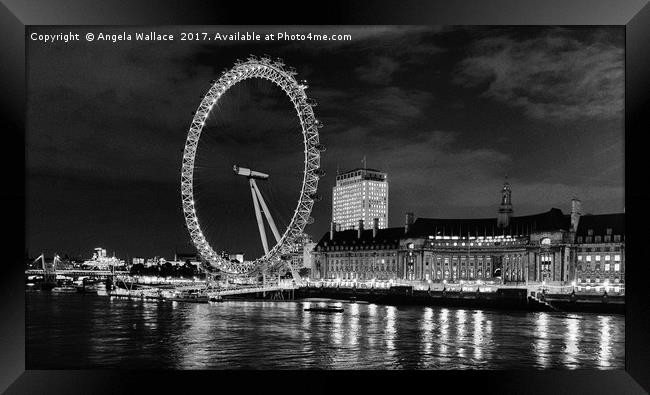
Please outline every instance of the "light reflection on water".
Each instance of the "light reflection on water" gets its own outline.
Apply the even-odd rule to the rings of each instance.
[[[543,312],[537,314],[536,327],[536,332],[537,338],[535,344],[535,351],[537,356],[537,360],[541,368],[548,368],[550,363],[549,358],[549,353],[550,343],[548,329],[548,318],[549,314]]]
[[[598,358],[599,367],[603,368],[607,368],[611,367],[612,353],[612,337],[611,333],[613,329],[611,323],[611,317],[607,316],[599,316],[600,330],[601,335],[600,338]]]
[[[423,350],[425,361],[428,361],[432,353],[433,335],[433,330],[434,326],[433,321],[433,309],[429,307],[425,307],[423,317],[421,325],[421,339],[423,346]],[[425,362],[424,367],[428,366]]]
[[[577,357],[579,354],[578,340],[579,322],[579,317],[575,314],[569,314],[565,320],[565,324],[567,329],[565,344],[566,342],[565,353],[565,365],[570,368],[575,368],[577,363]]]
[[[194,369],[275,369],[279,368],[364,369],[462,369],[581,368],[624,369],[624,317],[617,315],[507,312],[427,307],[385,306],[370,304],[339,304],[346,310],[342,313],[324,313],[303,311],[306,307],[332,304],[317,302],[258,302],[228,301],[212,304],[200,304],[113,299],[103,296],[35,293],[26,295],[27,369],[148,368]]]
[[[482,311],[475,311],[473,315],[473,336],[472,338],[474,351],[473,352],[473,357],[474,361],[481,361],[483,357],[483,351],[482,349],[484,341],[484,333],[483,326],[485,318]]]

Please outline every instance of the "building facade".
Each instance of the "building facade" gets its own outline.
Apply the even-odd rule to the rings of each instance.
[[[576,264],[572,280],[579,290],[601,290],[609,288],[617,292],[624,288],[625,278],[625,253],[624,214],[607,214],[605,215],[585,215],[580,218],[576,234],[575,247]]]
[[[404,233],[403,228],[391,228],[379,229],[378,220],[373,221],[372,229],[364,229],[362,220],[359,220],[360,226],[356,229],[337,231],[332,222],[331,231],[326,234],[315,247],[313,255],[314,262],[313,264],[312,279],[322,279],[357,280],[359,281],[398,279],[400,273],[398,256],[400,240]]]
[[[565,214],[557,208],[536,215],[513,216],[510,185],[506,182],[501,192],[501,201],[496,217],[473,219],[414,218],[413,214],[407,213],[403,227],[379,229],[375,221],[371,230],[365,230],[361,220],[356,230],[337,231],[333,222],[329,232],[322,237],[315,249],[313,278],[348,280],[387,280],[391,279],[437,283],[479,282],[517,284],[576,285],[596,289],[603,286],[616,286],[624,282],[624,214],[594,215],[581,216],[579,200],[571,201],[571,214]]]
[[[291,249],[291,265],[293,269],[298,270],[304,268],[312,268],[312,252],[316,244],[314,243],[309,235],[303,232],[302,236],[297,239]]]
[[[365,169],[356,169],[337,175],[335,185],[333,189],[333,199],[332,220],[340,230],[356,229],[359,220],[363,220],[367,224],[373,223],[373,218],[378,218],[380,229],[386,228],[388,221],[388,187],[387,174],[377,170]]]

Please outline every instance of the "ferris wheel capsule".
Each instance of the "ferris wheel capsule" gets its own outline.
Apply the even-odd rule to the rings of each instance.
[[[193,117],[186,139],[181,170],[181,194],[185,225],[192,241],[202,259],[208,262],[222,273],[239,275],[259,272],[269,262],[275,262],[284,256],[289,248],[303,232],[306,225],[313,222],[311,215],[312,201],[321,200],[316,193],[318,181],[325,173],[320,167],[320,152],[323,145],[317,144],[315,153],[311,142],[318,141],[318,129],[322,128],[322,123],[313,120],[314,115],[310,107],[304,106],[306,84],[299,84],[293,76],[297,74],[293,66],[285,70],[283,60],[278,58],[274,64],[270,64],[270,57],[266,56],[260,59],[251,54],[246,63],[237,59],[233,68],[224,70],[222,77],[214,82],[209,91],[203,96],[198,110],[192,113]],[[199,224],[199,217],[194,202],[194,176],[195,159],[201,133],[211,112],[219,106],[215,105],[225,92],[238,83],[249,78],[259,78],[268,80],[278,86],[287,94],[297,113],[303,136],[304,146],[304,175],[302,179],[303,184],[293,216],[283,235],[279,238],[277,244],[262,257],[251,261],[236,263],[229,262],[219,257],[206,238]]]

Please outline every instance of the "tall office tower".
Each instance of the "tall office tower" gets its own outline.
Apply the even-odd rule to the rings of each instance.
[[[363,220],[364,226],[368,229],[372,228],[375,219],[377,217],[380,229],[386,228],[388,220],[388,189],[387,174],[377,170],[361,168],[337,175],[336,184],[333,190],[333,203],[332,220],[340,230],[356,229],[359,225],[359,221]]]

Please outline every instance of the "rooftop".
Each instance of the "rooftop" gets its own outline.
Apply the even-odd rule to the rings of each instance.
[[[583,215],[582,215],[578,223],[578,228],[576,234],[578,236],[587,236],[589,230],[593,230],[593,235],[607,235],[607,229],[612,229],[612,235],[625,235],[625,213],[619,213],[615,214]]]
[[[325,233],[325,234],[318,243],[316,247],[321,247],[326,245],[364,245],[393,244],[398,245],[400,238],[404,236],[404,227],[395,227],[391,228],[378,229],[376,237],[373,238],[373,228],[363,230],[362,233],[361,238],[358,238],[358,230],[353,229],[335,232],[333,240],[330,240],[330,232]]]
[[[369,178],[377,180],[385,180],[388,174],[376,169],[364,168],[357,168],[336,175],[336,181],[357,176],[360,176],[364,178]],[[359,172],[359,174],[353,174]]]
[[[453,236],[486,236],[506,234],[507,235],[528,235],[533,232],[538,231],[561,230],[568,230],[570,226],[570,216],[564,215],[560,209],[552,208],[547,212],[524,216],[514,216],[510,218],[508,227],[502,228],[497,228],[497,218],[461,219],[418,218],[411,227],[409,232],[405,237],[425,237],[430,235]]]

